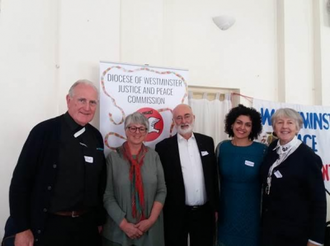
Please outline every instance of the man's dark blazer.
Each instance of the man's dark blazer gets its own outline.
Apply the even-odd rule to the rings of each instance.
[[[326,215],[326,196],[324,184],[322,176],[322,162],[320,157],[314,153],[312,149],[302,143],[287,159],[274,169],[273,173],[277,172],[281,174],[278,178],[273,174],[270,195],[263,194],[262,222],[261,226],[262,234],[262,246],[286,246],[292,245],[299,246],[301,245],[306,246],[309,239],[319,243],[323,243],[324,239]],[[270,166],[275,162],[278,157],[278,153],[274,149],[278,141],[274,141],[268,148],[268,152],[261,166],[260,172],[264,188],[267,184],[267,177]]]
[[[163,166],[167,191],[167,195],[164,207],[164,219],[165,241],[170,242],[178,238],[178,235],[182,230],[184,222],[183,217],[185,210],[185,192],[184,183],[180,160],[177,136],[178,135],[165,139],[158,143],[155,148],[159,155]],[[218,189],[218,176],[214,151],[214,143],[212,138],[198,133],[194,133],[201,158],[203,169],[207,196],[208,202],[214,212],[218,211],[219,190]]]
[[[48,209],[50,205],[51,195],[51,189],[49,188],[54,186],[56,179],[59,162],[58,163],[59,156],[61,129],[61,121],[64,115],[41,122],[32,129],[23,147],[12,177],[9,194],[10,210],[10,216],[6,223],[5,232],[5,238],[26,230],[31,229],[34,235],[35,242],[39,242],[39,235],[42,234],[48,214]],[[100,224],[104,223],[104,213],[102,200],[105,181],[105,176],[94,182],[99,182],[99,206],[96,212]],[[103,162],[97,165],[102,165],[103,172],[105,175],[105,161],[103,151],[103,140],[101,135],[98,130],[88,123],[85,127],[95,135],[98,141],[100,149],[100,155],[103,155]]]

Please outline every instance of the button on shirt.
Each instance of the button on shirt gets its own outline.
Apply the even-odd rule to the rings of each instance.
[[[204,176],[202,164],[200,155],[196,140],[193,134],[188,140],[187,140],[177,133],[178,139],[178,143],[180,159],[185,189],[185,197],[186,205],[191,206],[199,205],[203,205],[207,202],[206,194]]]

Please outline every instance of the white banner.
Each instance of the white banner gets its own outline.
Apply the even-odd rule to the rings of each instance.
[[[263,130],[259,140],[264,143],[269,144],[272,140],[272,133],[273,131],[271,121],[271,117],[278,108],[292,108],[299,112],[303,119],[303,126],[298,135],[298,138],[314,150],[314,152],[322,158],[323,163],[323,167],[322,171],[325,184],[327,190],[330,191],[330,128],[330,107],[316,106],[309,106],[293,104],[272,102],[254,99],[253,102],[253,107],[260,112],[262,117]]]
[[[126,139],[124,128],[124,121],[126,116],[136,111],[143,113],[149,120],[150,127],[145,144],[152,147],[161,140],[174,134],[174,127],[172,123],[172,109],[177,105],[181,103],[187,103],[188,86],[187,84],[188,70],[183,70],[173,69],[134,65],[104,62],[100,62],[100,130],[103,136],[105,143],[105,153],[107,154],[110,150],[120,146]]]

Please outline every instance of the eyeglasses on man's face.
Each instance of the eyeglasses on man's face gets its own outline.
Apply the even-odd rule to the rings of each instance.
[[[88,100],[84,98],[79,98],[77,99],[78,105],[83,106],[84,106],[88,103],[90,107],[96,107],[98,103],[96,100]]]
[[[127,129],[132,133],[134,133],[138,131],[141,133],[145,133],[147,130],[147,128],[146,127],[142,127],[128,126]]]
[[[192,115],[190,114],[185,114],[184,116],[178,115],[180,116],[175,117],[175,121],[177,122],[181,122],[183,119],[187,121],[190,121],[192,117]]]

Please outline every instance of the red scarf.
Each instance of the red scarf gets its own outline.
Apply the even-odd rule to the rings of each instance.
[[[127,141],[122,145],[123,149],[123,154],[125,159],[129,161],[130,165],[130,169],[129,176],[131,183],[132,206],[132,214],[133,218],[137,218],[138,221],[145,219],[144,210],[145,205],[144,200],[144,196],[143,183],[142,179],[141,170],[143,163],[144,158],[147,152],[147,148],[142,144],[142,145],[138,153],[135,158],[133,158],[128,144]]]

